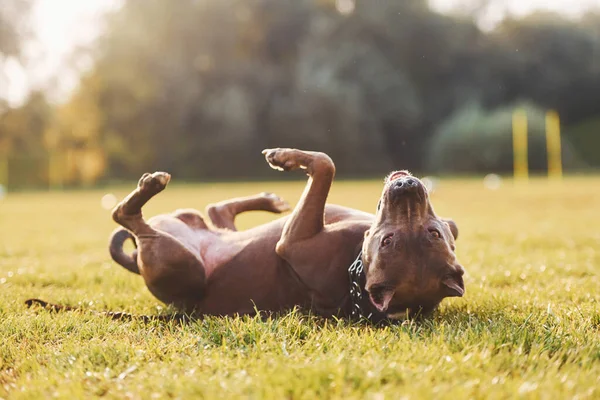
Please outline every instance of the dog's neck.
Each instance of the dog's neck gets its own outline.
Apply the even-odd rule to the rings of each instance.
[[[366,284],[366,277],[364,257],[362,250],[362,243],[356,252],[357,256],[348,269],[349,279],[349,315],[351,319],[356,320],[365,319],[372,322],[377,322],[386,319],[386,315],[378,311],[373,305],[369,299],[369,295],[365,288]]]

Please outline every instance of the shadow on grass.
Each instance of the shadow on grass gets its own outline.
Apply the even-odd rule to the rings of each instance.
[[[110,318],[116,320],[122,320],[148,322],[177,322],[182,324],[200,321],[208,318],[219,319],[233,318],[245,320],[249,318],[255,320],[267,321],[274,320],[282,320],[288,318],[299,318],[298,322],[309,322],[317,326],[331,326],[333,322],[337,327],[367,327],[381,328],[394,326],[407,327],[418,327],[419,329],[432,330],[441,324],[480,324],[486,320],[491,322],[491,318],[505,317],[498,311],[482,313],[479,317],[474,313],[463,308],[447,308],[441,312],[437,310],[427,315],[416,314],[404,319],[388,319],[373,321],[366,319],[354,320],[344,317],[335,316],[328,318],[316,315],[309,311],[298,308],[283,312],[267,312],[256,309],[254,314],[242,316],[238,315],[226,316],[220,316],[204,315],[200,313],[182,313],[172,308],[167,308],[164,314],[148,315],[140,315],[122,312],[102,311],[97,311],[65,305],[53,304],[37,298],[25,300],[25,305],[30,308],[44,309],[50,312],[70,312],[89,313]]]
[[[568,357],[583,357],[579,349],[580,343],[588,341],[590,336],[598,333],[598,315],[573,314],[570,319],[562,315],[558,316],[539,308],[528,308],[518,309],[495,303],[445,306],[428,316],[419,316],[401,321],[384,321],[377,323],[363,320],[353,321],[343,318],[325,318],[297,309],[282,313],[271,313],[257,312],[253,315],[237,316],[210,316],[178,313],[171,309],[166,309],[165,314],[145,315],[105,311],[94,311],[81,308],[51,304],[39,299],[28,299],[25,304],[53,313],[72,312],[96,315],[122,321],[136,321],[149,325],[153,329],[176,329],[198,335],[202,344],[212,347],[226,342],[234,348],[245,348],[255,345],[267,335],[300,344],[331,333],[353,336],[360,341],[362,337],[379,337],[383,340],[389,340],[389,336],[401,339],[429,343],[443,343],[450,351],[459,353],[474,348],[484,348],[493,354],[497,352],[515,352],[521,354],[544,354],[548,357],[559,356],[559,363],[566,362]],[[600,341],[586,351],[593,352],[593,361],[600,361]]]

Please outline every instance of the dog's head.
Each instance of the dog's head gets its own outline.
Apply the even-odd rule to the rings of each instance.
[[[455,257],[455,241],[458,236],[458,229],[454,221],[437,217],[431,205],[427,189],[421,181],[406,171],[398,171],[388,175],[378,206],[375,221],[365,235],[363,246],[363,258],[366,274],[366,287],[372,304],[381,312],[392,318],[398,318],[405,315],[426,314],[432,311],[443,298],[455,296],[462,297],[465,291],[463,279],[464,270]]]

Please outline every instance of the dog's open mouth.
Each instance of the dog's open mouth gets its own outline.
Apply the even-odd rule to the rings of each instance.
[[[379,312],[385,312],[388,308],[391,301],[395,293],[395,288],[388,286],[377,286],[370,289],[369,294],[369,298],[371,302],[376,308]]]

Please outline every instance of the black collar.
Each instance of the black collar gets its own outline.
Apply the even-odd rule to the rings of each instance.
[[[364,288],[365,280],[366,280],[362,258],[362,251],[360,251],[357,257],[348,269],[350,286],[349,288],[351,305],[350,316],[351,319],[360,320],[362,319],[371,320],[373,316],[373,312],[365,308],[365,296],[366,292]]]

